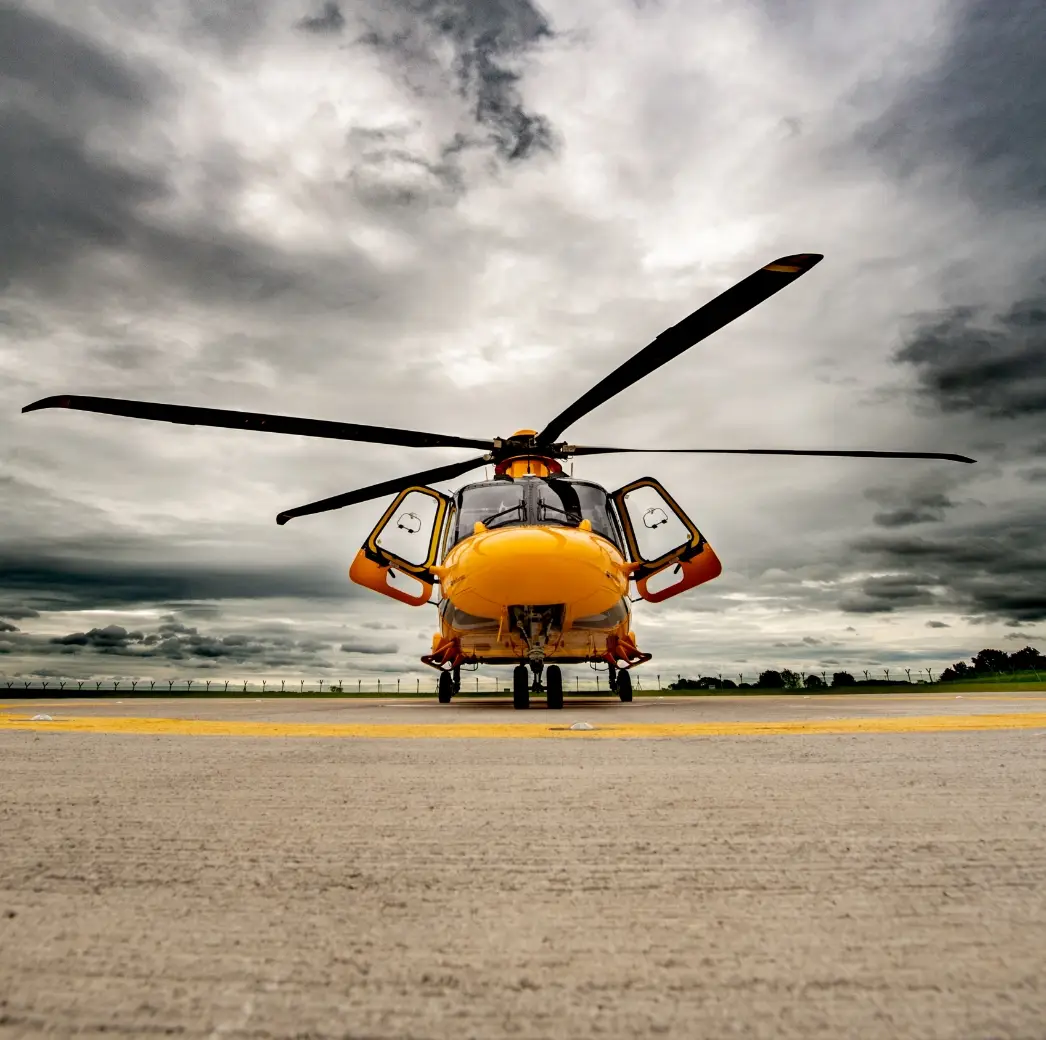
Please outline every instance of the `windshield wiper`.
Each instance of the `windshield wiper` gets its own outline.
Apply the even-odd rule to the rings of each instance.
[[[506,508],[487,517],[480,522],[489,529],[491,522],[502,516],[512,513],[519,513],[521,518],[522,502],[514,506]]]
[[[539,508],[543,510],[550,510],[560,514],[566,518],[567,523],[573,526],[577,526],[580,522],[581,518],[577,513],[572,513],[558,507],[543,502],[539,502]],[[542,512],[540,519],[548,519]]]

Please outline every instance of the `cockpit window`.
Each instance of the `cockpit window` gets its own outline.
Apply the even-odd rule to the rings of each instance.
[[[472,534],[476,522],[481,522],[490,529],[508,525],[523,523],[525,519],[524,493],[521,485],[504,481],[465,488],[460,497],[455,543]]]
[[[603,489],[594,485],[552,478],[538,484],[536,523],[559,523],[576,528],[582,519],[589,520],[594,532],[617,544],[619,540],[608,506],[608,496]]]
[[[606,491],[601,487],[564,478],[525,478],[514,482],[500,481],[466,487],[460,492],[457,505],[457,522],[446,550],[474,533],[475,522],[481,522],[489,529],[520,524],[578,526],[585,519],[591,523],[593,531],[623,549],[622,538]]]

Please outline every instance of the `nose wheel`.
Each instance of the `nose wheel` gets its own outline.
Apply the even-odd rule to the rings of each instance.
[[[527,666],[521,665],[514,668],[513,673],[513,705],[516,710],[528,709],[530,704],[530,678]]]
[[[615,689],[621,702],[631,702],[633,699],[633,689],[631,675],[629,671],[625,670],[619,670],[616,678]]]
[[[455,685],[453,676],[449,671],[444,671],[439,674],[438,691],[438,700],[440,704],[449,704],[455,691]]]

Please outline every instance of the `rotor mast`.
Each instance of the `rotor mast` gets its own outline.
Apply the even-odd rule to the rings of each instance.
[[[495,474],[517,479],[527,476],[546,477],[562,474],[562,466],[549,454],[533,447],[536,430],[519,430],[501,443],[501,451],[507,452],[498,462],[495,468]]]

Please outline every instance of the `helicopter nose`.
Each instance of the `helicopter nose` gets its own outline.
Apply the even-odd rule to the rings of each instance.
[[[444,566],[435,569],[445,595],[459,608],[475,616],[498,617],[510,606],[568,604],[574,616],[586,616],[610,609],[628,591],[628,566],[621,555],[609,542],[585,530],[534,526],[509,528],[481,532],[459,544],[446,558]]]

